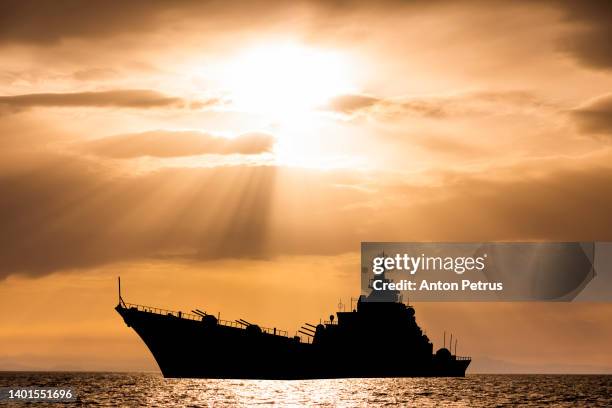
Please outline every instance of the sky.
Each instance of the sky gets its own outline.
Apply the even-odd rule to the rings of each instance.
[[[612,6],[606,1],[465,2],[427,1],[206,1],[62,2],[8,1],[0,7],[0,369],[155,370],[156,366],[145,346],[115,312],[117,276],[121,274],[126,301],[177,310],[200,309],[294,331],[305,321],[314,322],[336,311],[340,298],[346,304],[359,294],[359,250],[361,241],[449,241],[612,240]],[[459,338],[458,353],[473,356],[472,372],[612,372],[612,304],[465,303],[417,304],[417,320],[439,348],[445,330]]]

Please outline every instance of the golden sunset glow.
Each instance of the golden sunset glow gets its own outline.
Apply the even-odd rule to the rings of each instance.
[[[156,369],[145,348],[114,313],[116,276],[125,277],[126,300],[171,309],[201,308],[294,331],[302,322],[323,319],[359,290],[359,253],[361,241],[543,241],[612,240],[612,57],[610,53],[610,11],[607,2],[461,2],[384,1],[380,2],[91,2],[58,2],[8,2],[0,15],[0,310],[0,369],[52,369],[67,365],[77,369]],[[438,346],[444,330],[452,330],[463,341],[461,352],[474,357],[473,371],[612,372],[610,305],[561,305],[483,304],[429,305],[417,308],[417,319]],[[117,358],[106,357],[108,347],[117,350]],[[532,349],[549,345],[546,355]]]

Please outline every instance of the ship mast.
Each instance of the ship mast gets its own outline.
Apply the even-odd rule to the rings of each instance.
[[[120,275],[118,278],[118,295],[119,305],[125,307],[125,303],[122,298],[121,293],[121,284]]]

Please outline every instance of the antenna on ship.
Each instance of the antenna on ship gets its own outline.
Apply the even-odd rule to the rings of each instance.
[[[452,332],[450,336],[449,351],[451,351],[451,355],[452,353],[452,347],[453,341]]]
[[[353,303],[356,301],[357,301],[357,299],[351,296],[350,299],[351,302],[350,311],[354,311]]]
[[[455,340],[455,357],[457,354],[457,337]]]
[[[446,333],[444,330],[444,338],[443,343],[443,347],[444,349],[446,345],[445,341],[446,337]]]

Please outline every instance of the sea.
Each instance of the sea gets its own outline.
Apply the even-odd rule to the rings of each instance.
[[[612,375],[468,375],[464,378],[422,378],[350,379],[292,381],[252,380],[164,379],[159,373],[95,373],[73,372],[0,372],[0,387],[48,387],[71,388],[75,392],[76,400],[71,402],[28,402],[0,401],[0,406],[21,407],[199,407],[267,406],[312,407],[374,407],[378,406],[459,407],[553,406],[558,407],[612,407]]]

